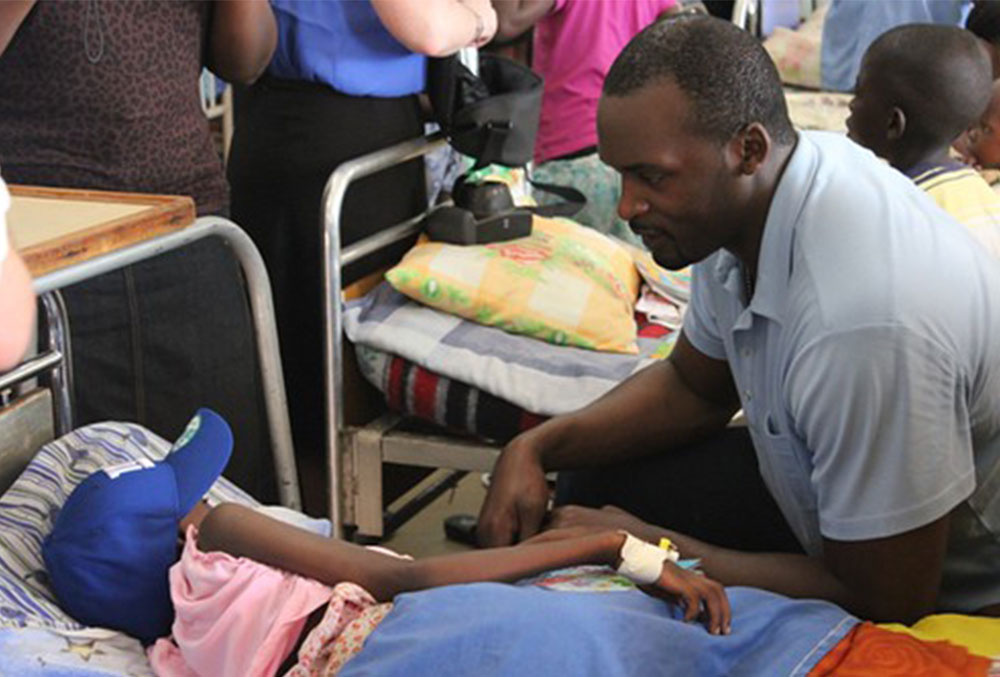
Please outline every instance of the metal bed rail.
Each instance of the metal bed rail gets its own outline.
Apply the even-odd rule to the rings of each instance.
[[[761,35],[765,5],[764,0],[736,0],[734,4],[731,22],[758,37]],[[825,0],[798,0],[799,19],[805,21]]]
[[[34,282],[35,292],[44,299],[59,289],[122,267],[139,262],[207,237],[219,237],[230,246],[244,274],[256,336],[257,350],[280,499],[284,506],[300,510],[302,504],[294,455],[270,284],[264,262],[249,236],[231,221],[220,217],[208,216],[199,218],[191,226],[37,277]],[[64,313],[57,301],[45,301],[48,317],[57,321],[56,331],[50,332],[49,349],[0,377],[0,391],[46,370],[56,369],[68,372],[68,337],[59,319]],[[67,432],[72,423],[70,379],[67,373],[53,380],[58,433]]]
[[[399,241],[418,232],[421,215],[374,234],[342,250],[340,242],[341,219],[344,197],[350,184],[357,180],[410,160],[419,158],[447,144],[444,134],[437,133],[429,136],[405,141],[390,147],[347,161],[336,168],[327,181],[323,195],[321,219],[324,320],[324,380],[327,439],[327,458],[330,520],[333,526],[332,537],[341,538],[343,525],[342,494],[341,433],[344,427],[343,402],[343,375],[341,367],[343,362],[342,267],[386,246]]]

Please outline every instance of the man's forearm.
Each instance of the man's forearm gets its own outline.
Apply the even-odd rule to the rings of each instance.
[[[548,470],[563,470],[639,458],[673,447],[686,445],[724,427],[736,408],[721,406],[700,398],[687,388],[670,362],[662,362],[646,368],[590,405],[574,413],[552,419],[523,435],[541,442],[533,447],[544,450],[543,466]]]
[[[675,543],[684,558],[699,558],[706,574],[724,584],[757,587],[795,598],[816,598],[833,602],[848,609],[857,611],[856,600],[852,598],[849,589],[828,570],[821,559],[802,554],[782,553],[751,553],[732,550],[711,545],[681,534],[651,527],[650,533],[643,535],[647,538],[653,536],[655,531],[659,531],[659,537],[665,536]]]

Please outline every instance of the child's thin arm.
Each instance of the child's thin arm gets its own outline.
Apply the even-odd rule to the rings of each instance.
[[[290,526],[246,507],[235,504],[224,504],[213,508],[200,527],[199,546],[203,551],[218,550],[245,557],[332,585],[346,581],[358,583],[379,600],[390,600],[398,593],[449,584],[482,581],[512,581],[555,568],[586,563],[616,565],[624,534],[609,530],[565,540],[484,551],[473,551],[413,560],[397,558],[346,542],[327,538]]]
[[[388,601],[399,593],[450,584],[484,581],[512,581],[556,568],[589,563],[616,566],[624,539],[623,533],[611,530],[587,533],[569,538],[487,550],[465,552],[409,561],[378,553],[347,542],[325,538],[285,524],[240,505],[225,504],[214,508],[201,524],[198,545],[204,551],[219,550],[244,557],[332,585],[347,581],[361,585],[379,601]],[[730,609],[722,587],[704,577],[666,563],[659,581],[653,587],[661,593],[683,597],[691,619],[703,608],[707,611],[709,631],[717,634],[727,630],[730,620]]]

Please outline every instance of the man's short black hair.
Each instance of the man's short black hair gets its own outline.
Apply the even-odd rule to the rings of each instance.
[[[894,28],[881,35],[871,44],[861,64],[867,77],[871,77],[889,104],[900,108],[906,116],[906,133],[914,143],[930,146],[950,143],[981,115],[988,105],[991,96],[992,70],[988,54],[973,34],[956,26],[925,24],[909,24]]]
[[[613,63],[604,83],[603,92],[605,96],[624,97],[660,80],[672,80],[689,97],[694,110],[692,126],[698,132],[725,142],[749,123],[759,122],[766,128],[775,142],[781,145],[791,145],[795,138],[776,67],[757,39],[729,22],[706,16],[686,16],[652,24],[633,38]]]
[[[1000,0],[976,0],[966,20],[966,28],[978,37],[992,44],[1000,44]]]

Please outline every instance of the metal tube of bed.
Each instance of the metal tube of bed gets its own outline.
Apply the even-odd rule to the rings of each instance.
[[[355,261],[385,245],[413,232],[419,217],[379,232],[341,251],[340,238],[340,226],[344,197],[349,186],[353,181],[424,155],[447,144],[445,137],[439,133],[411,140],[347,161],[336,168],[327,181],[323,195],[321,219],[323,250],[324,373],[325,409],[327,429],[327,446],[329,509],[333,538],[342,538],[340,439],[343,422],[343,376],[341,366],[343,358],[342,329],[342,265]]]
[[[750,32],[755,35],[758,35],[760,28],[760,0],[736,0],[733,7],[732,22],[739,27]]]
[[[54,398],[55,422],[55,431],[58,436],[68,434],[73,428],[73,399],[72,352],[68,324],[68,313],[62,295],[58,289],[39,296],[46,317],[48,344],[47,354],[59,354],[62,358],[59,364],[51,370],[50,383]]]
[[[34,283],[35,293],[42,294],[132,264],[210,236],[220,237],[231,247],[245,277],[254,325],[257,332],[257,347],[280,500],[284,506],[301,509],[301,498],[292,441],[270,284],[264,262],[249,236],[231,221],[220,217],[208,216],[197,219],[193,225],[170,233],[36,278]]]
[[[63,359],[63,353],[56,351],[49,351],[41,355],[26,360],[16,367],[0,375],[0,392],[13,387],[25,381],[58,367]]]

